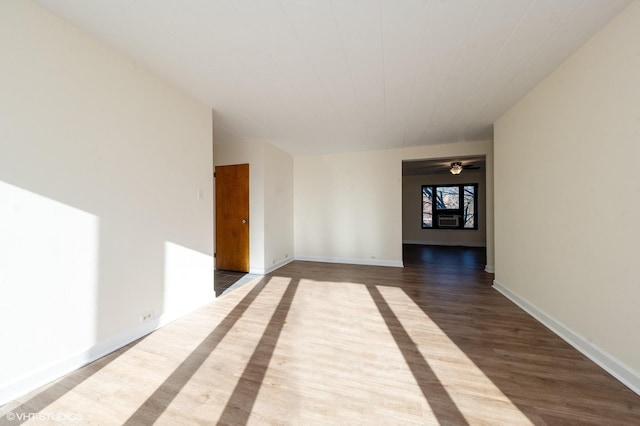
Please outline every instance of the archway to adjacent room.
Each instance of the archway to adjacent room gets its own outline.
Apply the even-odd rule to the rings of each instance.
[[[409,160],[402,161],[402,227],[403,263],[442,262],[456,264],[473,262],[479,268],[493,273],[493,193],[492,166],[486,155],[466,156]],[[461,170],[456,174],[452,173],[452,165],[454,171]]]

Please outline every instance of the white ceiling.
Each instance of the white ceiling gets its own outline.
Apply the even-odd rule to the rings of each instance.
[[[214,108],[216,128],[241,139],[268,141],[293,155],[391,148],[491,138],[493,122],[627,5],[629,0],[195,0],[35,0],[40,4],[127,54]]]

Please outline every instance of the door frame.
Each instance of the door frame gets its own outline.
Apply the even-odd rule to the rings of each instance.
[[[220,168],[246,166],[246,175],[247,179],[246,192],[246,196],[247,207],[246,214],[242,214],[242,218],[238,217],[238,220],[246,221],[247,231],[246,235],[247,243],[246,255],[243,260],[247,268],[239,268],[238,272],[244,272],[248,273],[250,270],[251,245],[250,196],[250,164],[245,163],[239,164],[227,164],[214,166],[214,198],[215,202],[214,211],[214,264],[215,270],[219,270],[218,265],[218,256],[220,249],[218,239],[220,235],[220,230],[225,224],[219,220],[221,205],[218,201],[219,194],[218,189],[219,182],[217,179],[217,174]]]

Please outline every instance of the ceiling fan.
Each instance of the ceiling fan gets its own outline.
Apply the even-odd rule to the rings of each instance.
[[[471,163],[467,164],[466,165],[461,162],[453,162],[451,163],[451,167],[449,170],[452,174],[456,175],[460,174],[463,170],[476,170],[480,169],[480,167]]]

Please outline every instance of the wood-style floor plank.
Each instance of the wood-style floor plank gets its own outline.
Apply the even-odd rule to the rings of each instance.
[[[640,398],[490,287],[493,276],[482,271],[485,252],[481,249],[406,246],[404,268],[397,268],[294,262],[262,278],[258,278],[177,321],[53,383],[0,408],[0,424],[17,425],[19,420],[8,421],[7,414],[37,413],[28,424],[169,424],[289,424],[293,425],[360,424],[420,425],[431,424],[551,424],[640,425]],[[73,415],[80,421],[67,421],[59,415]]]

